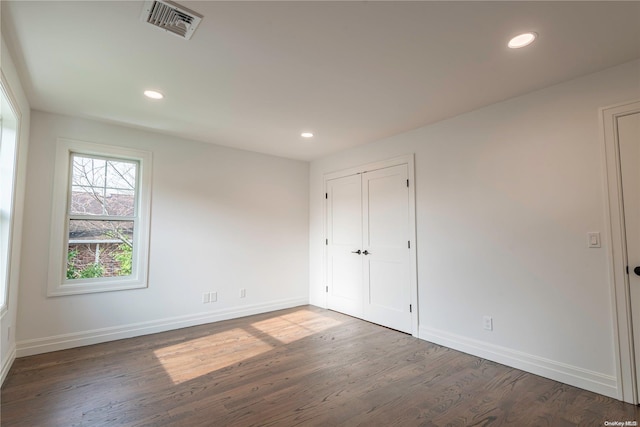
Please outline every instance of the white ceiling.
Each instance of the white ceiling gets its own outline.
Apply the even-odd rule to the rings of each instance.
[[[142,2],[54,1],[37,2],[1,1],[3,30],[15,55],[32,108],[134,126],[191,139],[292,158],[308,160],[414,128],[640,57],[640,2],[229,2],[183,1],[179,3],[205,16],[189,42],[140,22]],[[510,37],[524,31],[538,31],[539,39],[527,49],[511,50],[505,46]],[[142,96],[143,89],[159,89],[167,98],[152,102]],[[309,141],[299,136],[306,129],[317,135]]]

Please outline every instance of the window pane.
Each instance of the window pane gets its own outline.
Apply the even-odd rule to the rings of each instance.
[[[72,170],[72,184],[82,186],[99,188],[105,186],[105,175],[104,175],[106,160],[80,156],[81,155],[73,155]]]
[[[66,276],[68,280],[102,277],[127,276],[132,274],[133,230],[135,224],[131,221],[98,221],[70,220],[67,259],[67,271]]]
[[[92,187],[76,186],[72,186],[71,205],[71,214],[103,215],[105,211],[104,208],[105,202],[102,194],[95,192]]]
[[[120,216],[135,216],[135,192],[132,190],[118,190],[118,192],[110,192],[104,200],[104,204],[107,215]]]
[[[135,215],[135,191],[137,168],[137,163],[117,160],[107,160],[99,158],[93,158],[75,154],[72,158],[71,196],[70,207],[70,214],[91,215],[129,216]]]

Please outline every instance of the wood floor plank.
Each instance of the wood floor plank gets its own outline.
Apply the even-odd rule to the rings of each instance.
[[[502,426],[603,426],[605,421],[637,421],[640,417],[640,410],[634,406],[417,339],[407,335],[337,313],[309,306],[286,310],[152,335],[17,359],[3,384],[0,403],[1,426],[240,426]]]

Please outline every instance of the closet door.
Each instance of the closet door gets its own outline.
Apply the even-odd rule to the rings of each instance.
[[[362,187],[360,175],[352,175],[327,181],[327,283],[328,291],[327,302],[328,308],[337,311],[357,317],[363,318],[363,288],[362,265]]]
[[[408,185],[408,164],[400,164],[327,180],[327,305],[330,309],[408,333],[412,332],[411,294],[412,290],[410,237],[410,197]]]
[[[409,207],[408,166],[405,164],[367,172],[362,175],[363,239],[363,269],[364,301],[363,305],[364,319],[379,324],[408,333],[412,332],[412,317],[410,309],[411,295],[409,233]]]

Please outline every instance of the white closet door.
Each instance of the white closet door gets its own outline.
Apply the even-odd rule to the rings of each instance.
[[[362,243],[362,187],[360,175],[352,175],[327,181],[327,190],[328,194],[327,203],[327,237],[327,268],[328,290],[327,304],[329,309],[362,318],[363,314],[363,296],[362,255],[360,255]]]
[[[379,324],[408,333],[412,332],[412,318],[410,310],[411,293],[409,235],[409,190],[407,184],[408,166],[405,164],[367,172],[362,175],[363,243],[364,319]]]

